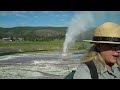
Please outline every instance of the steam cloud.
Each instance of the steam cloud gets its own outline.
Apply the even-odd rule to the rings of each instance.
[[[75,42],[82,33],[88,30],[89,30],[89,28],[95,27],[101,24],[106,21],[110,21],[117,22],[118,24],[120,17],[120,11],[80,11],[79,13],[75,15],[71,21],[70,25],[67,30],[66,36],[63,46],[63,53],[67,53],[72,46],[73,46]]]

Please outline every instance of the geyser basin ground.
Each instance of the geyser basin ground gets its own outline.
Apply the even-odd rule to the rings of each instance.
[[[84,54],[79,53],[75,54],[70,54],[68,55],[63,57],[62,54],[54,54],[56,53],[49,54],[43,53],[45,54],[37,53],[31,54],[19,54],[13,55],[1,56],[0,59],[0,78],[3,79],[63,79],[71,70],[76,69],[80,62],[80,56]]]

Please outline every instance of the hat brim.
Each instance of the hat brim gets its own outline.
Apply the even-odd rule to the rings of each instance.
[[[116,42],[108,41],[97,41],[87,40],[83,40],[84,42],[97,43],[102,43],[115,44],[120,44],[120,42]]]

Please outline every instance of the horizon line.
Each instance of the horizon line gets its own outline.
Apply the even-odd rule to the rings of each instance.
[[[69,27],[67,26],[12,26],[10,27],[0,26],[0,28],[10,28],[23,27]]]

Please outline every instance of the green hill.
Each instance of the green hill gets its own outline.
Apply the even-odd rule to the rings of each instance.
[[[65,38],[66,30],[67,32],[67,27],[18,27],[8,28],[4,28],[0,27],[0,39],[4,38],[9,37],[14,41],[18,40],[18,38],[22,38],[22,40],[27,41],[48,41],[56,39],[63,39]],[[91,29],[82,33],[81,34],[79,38],[79,40],[86,39],[91,39],[91,38],[93,34],[94,28]]]
[[[13,37],[16,41],[17,38],[23,38],[24,40],[31,41],[47,40],[57,39],[61,39],[65,37],[65,32],[66,34],[67,27],[20,27],[8,28],[4,28],[0,27],[0,39],[1,39],[5,37],[11,37],[13,40]]]

